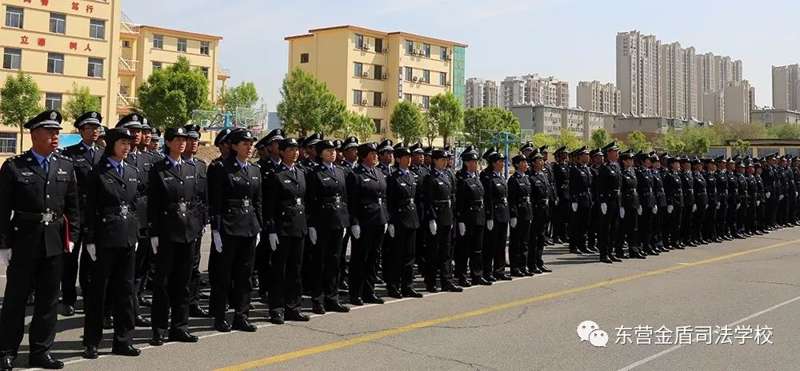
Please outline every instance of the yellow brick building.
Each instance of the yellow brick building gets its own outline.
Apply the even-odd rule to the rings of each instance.
[[[389,120],[395,105],[403,99],[417,104],[424,110],[428,110],[430,98],[438,94],[451,91],[463,102],[464,94],[464,53],[466,44],[403,32],[386,32],[348,25],[332,27],[313,29],[307,34],[285,37],[289,44],[288,63],[289,70],[299,68],[313,75],[325,83],[331,91],[343,101],[350,110],[368,115],[375,122],[377,134],[390,135]]]
[[[0,14],[3,18],[0,36],[0,49],[4,53],[0,70],[0,86],[7,78],[22,72],[33,77],[42,93],[41,106],[50,109],[59,109],[69,101],[74,86],[89,88],[90,93],[101,101],[103,115],[106,123],[115,124],[119,114],[127,112],[135,101],[137,90],[159,64],[163,67],[175,62],[182,55],[188,58],[191,64],[208,72],[210,99],[215,100],[220,88],[228,78],[228,73],[218,67],[220,37],[150,26],[137,26],[123,15],[122,0],[0,0]],[[27,148],[18,136],[18,128],[0,125],[0,161]],[[65,123],[65,132],[71,132],[71,123]],[[157,49],[155,39],[160,39],[162,47]]]

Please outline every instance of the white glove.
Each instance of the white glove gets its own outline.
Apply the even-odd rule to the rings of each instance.
[[[600,207],[602,215],[606,215],[607,211],[607,204],[605,203],[601,203]]]
[[[518,221],[517,218],[511,218],[510,221],[510,226],[511,228],[515,228],[517,224]]]
[[[346,227],[345,229],[344,227],[342,234],[342,238],[344,239],[346,235],[347,231]]]
[[[351,228],[351,233],[354,239],[356,239],[356,240],[360,238],[360,234],[361,230],[359,225],[352,225]]]
[[[757,200],[756,202],[756,206],[760,206],[760,200]]]
[[[259,234],[256,234],[255,239],[255,245],[258,246],[260,242],[261,238],[261,233],[257,233]]]
[[[797,196],[800,195],[800,192],[795,191],[797,192],[795,192],[795,197],[799,197]]]
[[[72,253],[74,249],[75,243],[71,241],[69,241],[67,246],[68,252],[68,253]]]
[[[216,252],[218,253],[222,253],[222,242],[221,237],[219,231],[216,230],[212,230],[212,240],[214,244]]]
[[[94,244],[87,244],[86,246],[86,250],[88,253],[90,257],[90,258],[93,262],[97,260],[96,253],[96,245]]]
[[[559,200],[557,197],[554,201],[554,205],[557,206],[558,206],[559,202]]]
[[[134,251],[138,251],[138,248],[139,244],[140,243],[136,242],[134,247]]]
[[[766,192],[766,198],[770,199],[769,198],[771,197],[771,193],[770,192]]]
[[[673,205],[669,205],[668,204],[667,209],[668,214],[671,214],[673,212],[674,208],[674,206]]]
[[[393,224],[389,224],[387,228],[389,236],[392,238],[396,237],[395,236],[395,228]]]
[[[737,203],[736,208],[738,211],[740,209],[741,203]]]
[[[716,207],[717,210],[719,210],[721,206],[721,203],[719,202],[717,202]]]
[[[159,243],[159,238],[157,237],[150,237],[151,247],[154,255],[157,255]]]
[[[429,223],[429,230],[431,234],[435,236],[437,232],[437,225],[435,220],[430,220]]]
[[[697,208],[697,206],[698,205],[694,204],[693,203],[692,212],[696,212]]]
[[[202,230],[202,234],[206,234],[208,230],[208,225],[204,225]]]
[[[783,200],[784,196],[785,195],[780,195],[779,198],[779,200]]]
[[[466,231],[466,227],[464,223],[458,223],[459,236],[464,236]]]
[[[492,220],[488,220],[486,223],[487,229],[490,231],[492,231],[494,226],[494,221]]]
[[[270,233],[269,236],[268,235],[271,250],[274,251],[277,249],[277,245],[279,244],[279,239],[277,234],[275,233]]]
[[[384,224],[383,227],[383,233],[386,234],[388,226],[388,224]]]
[[[619,210],[619,214],[620,218],[624,219],[625,217],[625,211],[624,207],[620,207]]]
[[[0,250],[0,266],[8,266],[10,262],[12,254],[12,250],[10,248],[8,249],[4,249]]]
[[[309,239],[312,244],[312,245],[316,245],[317,241],[317,232],[315,228],[313,227],[309,227],[308,230]]]
[[[573,212],[577,212],[578,208],[578,203],[574,202],[572,204],[571,202],[571,207]]]
[[[643,209],[641,205],[637,208],[637,213],[640,217],[643,213]]]
[[[652,212],[654,215],[658,213],[658,207],[657,205],[652,208]]]

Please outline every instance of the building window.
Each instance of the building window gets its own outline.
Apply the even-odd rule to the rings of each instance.
[[[309,61],[309,53],[301,53],[300,58],[300,63],[308,63]]]
[[[445,86],[447,83],[447,73],[445,72],[440,72],[439,75],[440,85]]]
[[[405,42],[406,50],[406,54],[409,55],[413,55],[414,53],[414,42],[409,40],[406,40]]]
[[[163,49],[163,42],[164,44],[163,36],[161,35],[154,35],[153,38],[153,48],[158,49]]]
[[[4,48],[3,65],[3,69],[12,69],[19,70],[21,67],[21,49],[11,48]]]
[[[412,81],[413,77],[413,68],[409,67],[405,67],[405,80],[408,81]]]
[[[6,8],[6,16],[5,25],[8,27],[19,28],[23,28],[24,20],[24,9],[20,8],[8,6]]]
[[[376,38],[375,41],[375,52],[378,53],[382,53],[383,51],[383,39],[379,38]]]
[[[130,41],[128,40],[123,40],[122,43],[122,47],[124,48],[128,48],[132,47],[130,45]]]
[[[413,101],[413,95],[408,93],[405,93],[403,97],[404,101],[411,102]]]
[[[58,13],[50,13],[50,32],[55,33],[65,34],[66,22],[66,15]]]
[[[376,134],[381,132],[381,126],[382,120],[380,119],[373,119],[375,130],[375,132]]]
[[[162,68],[162,62],[152,62],[152,69],[155,70],[161,70]]]
[[[353,99],[354,105],[362,105],[363,91],[359,90],[354,90],[353,93]]]
[[[62,94],[58,93],[46,93],[45,106],[46,110],[56,110],[60,111],[62,104]]]
[[[431,54],[431,45],[429,44],[423,44],[423,55],[424,53],[425,57],[430,58]]]
[[[363,69],[363,64],[361,63],[355,62],[354,65],[354,76],[359,77],[363,76],[362,75]]]
[[[209,68],[207,67],[202,67],[201,70],[207,80],[208,80],[209,74]]]
[[[364,36],[360,34],[355,34],[355,45],[356,49],[363,49],[364,45]]]
[[[105,39],[105,20],[92,19],[90,22],[90,37],[96,39]]]
[[[423,70],[423,78],[422,78],[425,83],[430,83],[430,70]]]
[[[187,52],[187,44],[188,44],[186,39],[178,39],[177,42],[177,51],[180,52]]]
[[[381,107],[383,103],[382,94],[381,92],[373,92],[373,106],[377,107]]]
[[[103,60],[98,58],[89,58],[88,63],[88,77],[103,77]]]
[[[373,68],[374,75],[374,79],[379,80],[383,79],[382,66],[380,65],[374,65]]]
[[[443,60],[447,60],[449,59],[448,52],[448,48],[444,47],[440,47],[440,58]]]
[[[200,45],[200,54],[205,55],[210,55],[210,42],[204,41],[202,41]]]
[[[16,153],[17,141],[17,137],[16,133],[0,133],[0,153]]]
[[[422,107],[427,110],[430,106],[430,97],[428,96],[423,96],[422,99]]]
[[[48,58],[47,69],[48,73],[63,74],[64,68],[64,55],[57,53],[48,53]]]

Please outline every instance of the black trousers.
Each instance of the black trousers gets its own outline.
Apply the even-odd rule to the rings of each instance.
[[[598,234],[598,243],[600,258],[609,257],[620,248],[621,250],[621,243],[622,241],[618,235],[620,226],[619,209],[619,204],[617,200],[611,200],[606,203],[607,207],[607,212],[603,215],[601,209],[601,219]]]
[[[188,326],[188,311],[190,299],[190,292],[189,283],[191,278],[194,259],[195,241],[187,243],[175,243],[166,240],[159,241],[160,245],[157,252],[154,256],[156,267],[156,271],[153,281],[153,292],[152,325],[154,329],[166,329],[168,325],[168,315],[170,318],[170,328],[186,330]]]
[[[725,199],[720,200],[720,208],[716,212],[716,235],[720,236],[728,235],[729,231],[727,224],[728,210],[728,205]]]
[[[137,298],[142,297],[144,294],[148,281],[152,279],[153,264],[151,244],[147,232],[140,232],[140,235],[146,236],[138,238],[138,245],[135,252],[135,294]],[[139,300],[134,301],[135,312],[137,315],[141,313],[139,306]]]
[[[352,243],[353,239],[349,228],[345,228],[345,235],[342,240],[342,251],[339,264],[340,268],[339,277],[339,284],[349,281],[349,265],[347,257],[347,249],[349,244],[351,244],[351,256],[352,254]]]
[[[673,205],[673,209],[671,213],[668,210],[669,206],[668,205],[663,219],[662,230],[664,231],[666,239],[665,242],[669,247],[674,248],[679,246],[682,242],[682,228],[679,227],[682,225],[683,209],[682,205]]]
[[[543,252],[546,241],[546,230],[550,217],[550,209],[544,205],[535,205],[533,211],[533,218],[530,233],[530,245],[527,262],[527,267],[531,270],[544,266],[543,257]]]
[[[285,310],[299,310],[302,290],[302,278],[301,274],[305,240],[305,237],[295,237],[279,236],[279,243],[276,249],[271,255],[271,259],[270,276],[268,294],[269,306],[271,312],[281,312]]]
[[[414,265],[416,253],[417,230],[396,226],[394,237],[389,239],[386,244],[387,248],[383,256],[384,260],[384,278],[387,284],[399,289],[402,288],[412,288],[414,277]]]
[[[452,240],[452,225],[438,225],[435,237],[431,235],[429,227],[426,222],[422,233],[424,233],[431,237],[429,240],[425,266],[426,270],[425,275],[425,282],[427,286],[434,286],[438,278],[441,285],[450,284],[453,277],[452,268],[453,253]]]
[[[96,253],[97,259],[94,263],[91,292],[87,306],[84,330],[84,345],[99,346],[103,335],[103,323],[106,301],[106,295],[112,295],[111,300],[113,304],[114,326],[114,344],[126,345],[132,343],[132,334],[135,324],[135,304],[136,300],[134,284],[135,273],[136,253],[133,246],[121,248],[116,248],[97,246]]]
[[[61,282],[61,286],[62,304],[67,305],[74,306],[77,300],[77,293],[76,280],[78,279],[79,269],[79,259],[82,242],[80,235],[74,242],[75,244],[72,252],[63,254],[63,266]],[[86,292],[86,287],[82,286],[82,291]]]
[[[531,222],[530,220],[523,220],[519,219],[515,227],[511,228],[510,235],[509,257],[510,265],[512,270],[520,270],[527,267],[527,259],[529,246]]]
[[[562,242],[566,242],[568,237],[568,226],[570,219],[571,209],[571,203],[569,199],[560,197],[558,205],[554,205],[554,213],[552,219],[553,238],[561,240]]]
[[[570,241],[573,248],[580,250],[585,250],[587,247],[587,236],[592,233],[591,222],[590,224],[591,218],[592,208],[590,207],[578,205],[577,212],[571,212],[571,219],[569,224],[570,232]],[[571,210],[571,204],[570,206],[570,212]]]
[[[717,202],[712,200],[709,204],[704,214],[704,217],[702,221],[703,231],[703,238],[710,240],[717,238],[716,226],[718,209],[717,208]]]
[[[378,252],[381,248],[384,238],[384,224],[378,225],[362,225],[360,238],[356,239],[353,236],[353,241],[350,265],[350,278],[349,293],[351,298],[369,296],[374,295],[374,285],[377,279],[377,266]]]
[[[338,289],[339,285],[340,269],[341,257],[344,253],[344,248],[342,243],[345,230],[342,228],[317,228],[317,244],[309,247],[311,259],[303,264],[308,267],[310,275],[308,288],[311,294],[312,301],[319,303],[323,303],[327,302],[331,303],[339,301]]]
[[[654,246],[653,236],[654,234],[653,226],[656,219],[657,215],[653,213],[652,208],[653,207],[643,206],[642,215],[638,217],[638,232],[637,239],[642,250],[648,252],[652,251]]]
[[[217,255],[214,265],[215,271],[213,279],[210,303],[210,312],[216,320],[225,319],[226,306],[230,297],[230,305],[236,316],[246,318],[249,311],[251,284],[250,278],[253,270],[255,247],[255,236],[249,237],[231,236],[224,233],[220,236],[223,244],[222,252]]]
[[[463,236],[460,235],[460,231],[456,230],[459,235],[456,246],[455,255],[455,276],[459,279],[466,279],[468,266],[472,277],[480,277],[485,274],[489,274],[492,272],[484,272],[482,260],[485,225],[467,225]]]
[[[487,228],[484,232],[485,236],[482,252],[482,261],[484,274],[499,273],[504,273],[506,266],[506,249],[508,237],[508,223],[502,223],[496,222],[490,232]]]
[[[271,257],[272,251],[269,242],[267,233],[262,233],[260,242],[256,247],[254,267],[257,271],[259,282],[259,286],[258,291],[261,296],[266,296],[270,285],[269,281],[270,275]]]
[[[0,352],[9,353],[16,353],[23,338],[26,303],[29,295],[33,290],[36,294],[35,299],[33,317],[29,330],[30,354],[40,354],[48,351],[52,347],[56,332],[58,295],[62,272],[62,255],[51,257],[21,257],[13,256],[6,271],[7,279],[2,310],[0,314]]]
[[[199,269],[202,256],[202,251],[201,253],[203,235],[201,231],[201,235],[192,243],[192,270],[188,285],[189,287],[189,306],[199,306],[200,298],[200,290],[201,274]]]

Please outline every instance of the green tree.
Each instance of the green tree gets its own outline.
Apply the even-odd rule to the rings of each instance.
[[[437,125],[439,134],[443,139],[445,145],[449,144],[449,139],[454,136],[462,130],[464,113],[461,104],[451,91],[443,94],[438,94],[430,99],[430,103],[429,114],[431,118]]]
[[[185,57],[179,57],[177,63],[160,70],[156,70],[140,88],[138,96],[138,108],[150,121],[153,126],[165,128],[185,125],[191,118],[192,112],[199,109],[209,108],[208,95],[208,82],[201,70],[192,68]]]
[[[629,149],[635,152],[650,152],[651,148],[650,142],[645,134],[639,131],[634,131],[629,134],[625,143]]]
[[[354,136],[358,138],[360,142],[365,142],[369,140],[370,135],[374,134],[376,130],[374,121],[367,116],[362,114],[346,111],[343,116],[344,118],[341,126],[330,133],[341,138],[345,138],[349,136]]]
[[[712,141],[711,136],[709,131],[702,128],[688,128],[683,130],[682,135],[682,139],[685,144],[684,152],[687,154],[696,155],[702,155],[708,152],[710,146]]]
[[[757,123],[747,124],[736,124],[722,123],[714,125],[711,129],[713,135],[711,139],[714,144],[724,144],[728,141],[734,141],[738,139],[748,140],[749,139],[755,139],[768,138],[769,134],[766,129],[765,125]]]
[[[424,119],[419,107],[408,101],[401,101],[395,106],[390,119],[391,130],[405,143],[410,143],[415,142],[421,138],[424,133]]]
[[[594,130],[591,134],[590,141],[593,148],[602,148],[608,144],[613,141],[608,131],[603,128]]]
[[[659,145],[668,152],[672,154],[683,154],[686,146],[681,137],[671,128],[667,133],[662,136],[660,140],[661,144]]]
[[[738,154],[739,155],[745,155],[750,153],[750,142],[741,139],[737,139],[736,141],[732,143],[732,151],[734,155]]]
[[[773,138],[780,139],[800,139],[800,125],[794,124],[780,124],[776,125],[773,125],[768,128],[767,129],[768,136]]]
[[[551,149],[557,145],[558,141],[558,136],[548,135],[544,133],[537,133],[532,136],[531,142],[534,146],[538,148],[546,145]]]
[[[75,83],[71,92],[70,93],[71,98],[65,105],[63,109],[64,118],[73,121],[83,114],[87,112],[95,111],[99,112],[101,109],[101,102],[100,98],[96,96],[92,96],[88,87],[78,87]]]
[[[428,112],[424,112],[423,115],[423,134],[427,141],[428,146],[432,146],[434,141],[438,135],[439,132],[437,123],[436,123]]]
[[[565,146],[569,151],[574,150],[583,146],[583,141],[575,134],[571,131],[565,128],[562,128],[559,135],[557,137],[555,146],[558,147]]]
[[[469,109],[464,112],[464,138],[467,142],[476,146],[481,149],[487,148],[494,143],[495,135],[500,132],[508,132],[518,138],[520,135],[520,124],[518,119],[509,111],[500,108],[492,107],[478,108]]]
[[[255,84],[251,82],[243,82],[239,85],[222,91],[219,98],[218,103],[223,110],[227,112],[232,112],[242,108],[251,108],[258,102],[259,98]]]
[[[283,123],[284,130],[303,136],[310,132],[335,132],[345,121],[346,105],[330,91],[325,84],[309,74],[298,68],[290,72],[283,82],[281,91],[282,101],[277,108],[278,114]]]
[[[20,73],[16,76],[8,76],[4,85],[0,90],[0,117],[4,125],[13,126],[18,126],[21,138],[24,133],[24,124],[31,118],[40,112],[42,109],[39,104],[41,99],[41,95],[37,85],[30,75]]]

